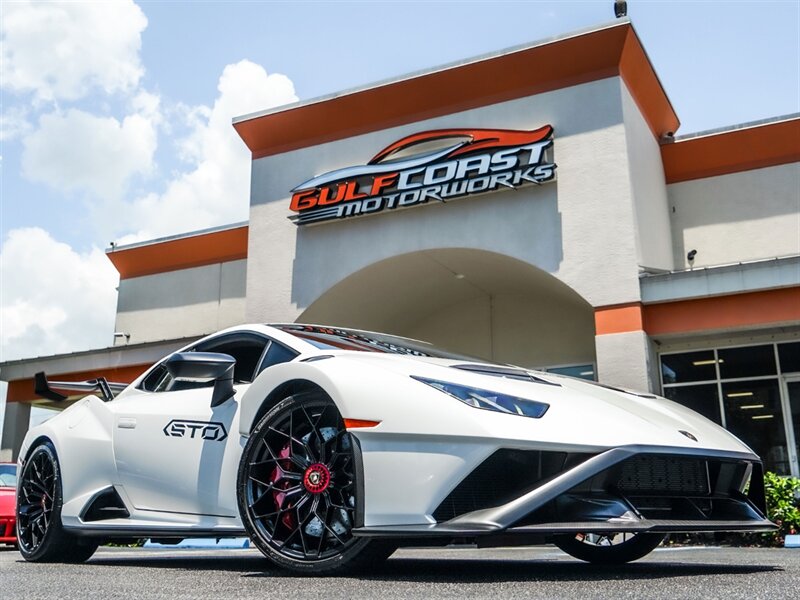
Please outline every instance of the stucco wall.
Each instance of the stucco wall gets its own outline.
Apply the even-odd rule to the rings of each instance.
[[[243,323],[245,314],[245,285],[247,264],[245,260],[235,261],[120,280],[117,315],[115,331],[131,333],[130,343],[136,343],[206,334],[228,326]]]
[[[657,360],[654,347],[645,332],[641,331],[602,335],[596,337],[596,350],[598,370],[597,374],[600,381],[605,383],[635,390],[648,391],[658,390]]]
[[[674,260],[677,268],[689,267],[686,255],[692,248],[697,250],[693,267],[731,263],[800,253],[800,163],[789,164],[672,184],[668,186],[669,201],[672,208],[671,218]]]
[[[500,295],[492,297],[484,296],[460,303],[432,314],[404,333],[413,338],[423,338],[437,345],[455,347],[467,354],[484,359],[534,368],[566,364],[587,364],[595,361],[593,316],[582,305],[556,304],[548,302],[546,298],[535,298],[511,295]]]
[[[665,178],[659,143],[653,134],[624,83],[620,80],[622,91],[622,103],[625,126],[630,180],[636,224],[637,261],[640,266],[669,270],[673,268],[672,244]]]
[[[326,290],[349,275],[383,258],[423,249],[466,246],[495,252],[520,259],[556,276],[593,305],[608,305],[639,300],[638,263],[631,177],[629,171],[629,144],[623,123],[623,84],[615,77],[560,90],[259,159],[253,162],[247,293],[247,320],[293,320]],[[445,204],[434,204],[380,215],[299,228],[288,220],[289,191],[300,182],[332,169],[365,163],[377,151],[407,134],[436,128],[465,127],[532,129],[548,123],[555,127],[554,159],[558,165],[557,182],[463,199]]]

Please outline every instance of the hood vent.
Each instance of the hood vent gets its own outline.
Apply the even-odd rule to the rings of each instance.
[[[542,379],[533,375],[527,371],[519,368],[482,364],[457,364],[450,367],[457,369],[483,375],[507,378],[560,387],[559,384]]]

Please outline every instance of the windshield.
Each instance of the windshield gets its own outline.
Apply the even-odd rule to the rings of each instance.
[[[14,464],[0,464],[0,487],[16,487],[16,480],[17,466]]]
[[[274,327],[301,339],[322,350],[345,350],[396,354],[460,360],[479,360],[473,358],[441,350],[426,342],[384,334],[345,329],[306,325],[271,325]]]

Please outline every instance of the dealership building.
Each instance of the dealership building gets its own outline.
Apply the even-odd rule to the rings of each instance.
[[[250,213],[248,222],[110,249],[107,255],[120,274],[115,336],[109,348],[0,364],[0,378],[9,382],[2,446],[17,451],[28,426],[34,373],[45,370],[52,379],[79,380],[101,375],[112,381],[131,381],[157,359],[201,336],[244,322],[304,322],[380,331],[426,340],[464,354],[656,392],[692,408],[737,434],[761,456],[770,470],[799,476],[800,408],[800,114],[685,136],[676,135],[680,122],[629,20],[621,21],[330,96],[236,118],[233,125],[252,154]]]

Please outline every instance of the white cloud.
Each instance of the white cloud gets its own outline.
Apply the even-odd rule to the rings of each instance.
[[[153,170],[153,156],[157,145],[158,97],[141,92],[132,102],[141,112],[126,116],[121,122],[112,117],[100,117],[77,109],[43,115],[39,120],[37,130],[23,139],[22,174],[31,181],[39,181],[57,189],[70,190],[87,190],[102,198],[117,199],[122,195],[130,178],[136,174],[145,175]]]
[[[117,241],[125,243],[247,219],[249,209],[250,153],[233,128],[231,122],[233,117],[297,101],[292,81],[282,74],[268,74],[262,66],[246,60],[225,67],[218,84],[219,95],[212,107],[195,107],[184,111],[193,133],[179,143],[180,156],[194,168],[177,175],[168,183],[163,193],[151,193],[128,204],[123,221],[130,224],[135,232]]]
[[[14,106],[3,111],[0,115],[0,141],[11,140],[22,136],[28,133],[32,128],[28,118],[28,108],[24,106]]]
[[[73,100],[83,97],[94,88],[99,88],[108,94],[129,91],[136,87],[143,73],[140,61],[141,34],[147,25],[147,19],[141,9],[130,0],[122,0],[114,2],[4,2],[0,30],[2,41],[3,87],[19,93],[33,93],[37,100]]]
[[[0,250],[0,361],[68,352],[84,349],[111,346],[113,339],[118,274],[102,250],[95,248],[85,253],[76,252],[68,245],[57,241],[40,227],[12,229]]]

